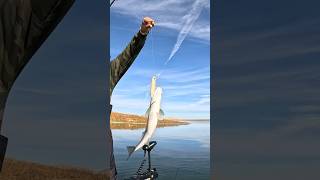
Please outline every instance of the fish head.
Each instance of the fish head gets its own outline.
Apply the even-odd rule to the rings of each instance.
[[[152,80],[154,83],[157,79],[157,75],[153,75],[155,76],[152,76]]]
[[[153,76],[151,81],[150,92],[151,97],[154,95],[156,87],[156,81],[157,77],[155,76]]]

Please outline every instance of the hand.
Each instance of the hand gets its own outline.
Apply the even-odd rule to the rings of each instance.
[[[140,32],[145,35],[148,33],[155,24],[155,21],[149,17],[144,17],[144,18],[141,25]]]

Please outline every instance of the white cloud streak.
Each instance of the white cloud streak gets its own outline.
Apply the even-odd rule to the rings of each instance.
[[[165,36],[179,36],[171,43],[176,43],[172,51],[177,51],[180,46],[186,38],[195,42],[206,43],[210,41],[210,22],[209,20],[210,0],[186,0],[182,1],[170,0],[140,0],[139,2],[135,0],[120,0],[115,3],[111,9],[112,16],[122,16],[134,21],[138,28],[143,17],[148,15],[156,20],[156,26],[153,30],[152,36],[163,35],[160,31],[167,32]],[[166,69],[162,73],[158,83],[164,89],[163,100],[163,109],[167,116],[173,117],[190,118],[209,118],[210,112],[209,98],[210,90],[210,68],[190,69]],[[120,82],[117,86],[112,97],[113,110],[130,113],[143,114],[148,105],[149,98],[145,95],[148,93],[150,79],[158,69],[147,69],[137,68],[133,71],[130,71],[130,77],[136,77],[140,80],[130,84],[131,78],[128,79],[125,86]]]
[[[190,32],[193,27],[195,22],[199,17],[204,6],[205,5],[203,0],[197,0],[193,5],[192,11],[183,17],[184,21],[184,23],[181,29],[177,38],[177,40],[171,52],[169,57],[165,63],[166,64],[168,63],[179,49],[185,39]]]
[[[164,0],[140,0],[137,4],[137,0],[120,0],[115,3],[111,9],[112,13],[133,17],[139,25],[142,17],[147,16],[153,17],[156,21],[156,28],[160,27],[180,32],[183,27],[184,26],[189,13],[193,8],[194,0],[186,0],[182,1],[170,0],[162,1]],[[209,13],[207,17],[203,18],[199,18],[197,22],[196,21],[191,29],[189,35],[190,37],[210,42],[210,26]],[[197,0],[203,7],[205,11],[209,12],[210,8],[210,0]]]

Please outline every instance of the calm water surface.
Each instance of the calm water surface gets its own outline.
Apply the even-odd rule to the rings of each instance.
[[[189,180],[194,179],[201,180],[205,180],[209,179],[210,169],[210,125],[209,121],[202,121],[200,122],[192,121],[191,124],[173,127],[158,128],[153,138],[158,143],[151,154],[153,167],[157,168],[159,175],[159,179],[165,180],[178,179]],[[129,145],[136,145],[140,139],[144,130],[145,129],[140,129],[136,130],[112,130],[113,133],[115,156],[120,180],[129,177],[136,172],[143,158],[143,151],[141,150],[134,153],[128,161],[126,159],[128,155],[126,147]],[[146,162],[145,168],[147,168],[147,164]]]

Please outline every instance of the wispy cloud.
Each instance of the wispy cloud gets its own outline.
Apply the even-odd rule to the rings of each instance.
[[[206,67],[205,68],[197,69],[178,70],[172,69],[165,70],[161,77],[161,78],[170,82],[183,83],[197,82],[210,79],[210,69]]]
[[[209,49],[202,49],[203,47],[208,48],[210,36],[210,19],[209,15],[210,9],[210,0],[186,0],[182,1],[168,0],[164,1],[160,0],[142,0],[138,2],[134,0],[122,0],[116,2],[111,9],[112,16],[116,19],[123,19],[130,22],[130,26],[135,22],[137,27],[140,25],[142,17],[149,16],[155,19],[157,26],[153,29],[148,42],[153,43],[153,40],[157,41],[156,54],[157,59],[163,59],[165,62],[169,56],[173,57],[183,42],[187,46],[186,51],[190,52],[187,48],[192,48],[197,52],[201,51],[201,54],[195,58],[183,57],[186,61],[179,65],[170,62],[170,66],[166,66],[161,62],[139,64],[129,70],[126,75],[117,86],[112,97],[113,110],[131,113],[143,114],[149,103],[149,85],[151,77],[156,74],[161,74],[157,82],[164,89],[163,98],[163,109],[167,116],[187,118],[209,118],[210,113],[209,108],[209,104],[210,98],[206,95],[210,94],[210,70],[207,65],[208,53]],[[144,54],[139,55],[139,58],[150,59],[149,55],[153,55],[153,44],[144,48]],[[117,24],[119,22],[113,21],[114,27],[120,30],[125,30]],[[189,61],[194,59],[200,62],[195,65]],[[146,51],[149,46],[151,52]],[[157,64],[157,67],[152,66]]]
[[[112,11],[118,14],[134,17],[138,24],[140,23],[142,16],[152,16],[157,22],[156,26],[162,27],[180,32],[186,24],[186,19],[190,18],[193,19],[193,17],[190,17],[191,13],[188,13],[193,10],[194,0],[188,0],[180,1],[170,0],[164,1],[158,0],[156,1],[142,0],[138,2],[134,0],[122,0],[115,3],[111,10]],[[209,17],[201,19],[195,23],[193,27],[189,27],[184,29],[190,31],[190,35],[191,37],[209,41],[210,37],[210,26]],[[198,0],[195,5],[200,5],[204,7],[205,11],[209,12],[210,6],[210,0]]]
[[[158,85],[164,89],[163,98],[163,109],[166,113],[166,116],[186,118],[209,118],[210,112],[210,97],[209,68],[200,68],[198,69],[186,69],[182,70],[174,69],[168,69],[158,80]],[[112,97],[112,102],[115,111],[123,111],[131,113],[143,114],[149,103],[149,79],[154,71],[151,69],[138,69],[132,72],[131,76],[139,76],[140,81],[131,85],[129,90],[126,86],[119,86]]]
[[[187,68],[183,69],[179,68],[180,69],[174,68],[168,68],[163,70],[161,75],[160,80],[164,80],[169,82],[178,83],[185,83],[196,82],[207,80],[211,79],[210,78],[210,68],[208,67],[205,67],[201,68]],[[135,70],[131,72],[132,77],[133,76],[138,76],[148,78],[152,77],[153,74],[159,70],[156,69],[150,69],[152,68],[144,69],[139,68],[141,69],[136,68]]]
[[[191,30],[193,28],[194,24],[199,17],[201,12],[204,7],[204,1],[200,0],[196,0],[198,1],[195,1],[192,8],[190,12],[183,17],[184,22],[182,28],[181,28],[175,44],[171,52],[169,57],[165,63],[166,64],[168,63],[179,49],[185,39]],[[200,32],[203,33],[205,32]]]

